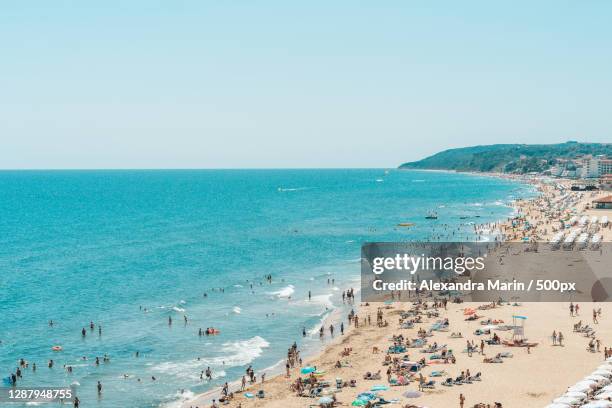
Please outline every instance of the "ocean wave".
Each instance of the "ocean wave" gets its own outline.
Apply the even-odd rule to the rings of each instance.
[[[185,309],[177,306],[173,306],[172,309],[173,310],[180,313],[185,312]]]
[[[187,390],[183,392],[178,392],[174,394],[169,395],[165,398],[172,400],[162,404],[161,407],[164,408],[181,408],[186,401],[194,399],[197,396],[194,392]]]
[[[247,340],[244,340],[224,343],[221,348],[224,353],[228,353],[228,355],[223,357],[223,361],[226,366],[242,366],[250,363],[261,355],[264,349],[268,348],[270,345],[265,339],[259,336],[255,336]]]
[[[278,291],[270,292],[269,294],[277,297],[278,298],[288,298],[292,296],[292,295],[295,291],[295,289],[293,285],[289,285],[285,287]]]
[[[328,293],[330,294],[327,294],[312,296],[310,302],[318,303],[323,305],[329,308],[333,308],[334,306],[332,300],[331,302],[332,293]]]
[[[319,334],[320,330],[323,326],[324,323],[331,313],[332,312],[328,311],[322,314],[320,319],[319,322],[314,325],[311,329],[306,332],[310,336],[315,336]]]
[[[237,314],[241,314],[242,309],[238,306],[234,306],[236,307],[233,307],[232,312],[233,310],[233,313]]]
[[[288,192],[301,191],[310,189],[309,187],[305,187],[289,188],[278,187],[278,191],[281,192]]]

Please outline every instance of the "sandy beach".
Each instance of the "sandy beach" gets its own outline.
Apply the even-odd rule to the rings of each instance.
[[[497,401],[504,407],[543,407],[564,393],[566,389],[597,368],[604,360],[604,348],[612,347],[611,306],[607,303],[580,303],[578,315],[570,316],[570,303],[518,303],[505,301],[493,308],[477,310],[485,304],[476,302],[452,303],[435,308],[430,300],[423,306],[408,302],[388,304],[355,304],[360,327],[345,321],[345,335],[335,332],[333,341],[318,355],[290,369],[290,377],[279,375],[247,386],[246,392],[254,394],[263,389],[265,398],[248,397],[233,384],[229,390],[234,396],[225,406],[234,407],[301,407],[318,406],[321,394],[336,398],[335,406],[350,406],[359,394],[379,386],[378,396],[392,402],[389,406],[442,408],[451,407],[472,407],[480,403],[493,405]],[[541,193],[536,199],[516,201],[516,217],[511,220],[479,227],[486,231],[496,230],[505,241],[548,241],[561,227],[561,219],[566,221],[572,216],[612,216],[612,210],[594,210],[590,208],[592,200],[610,193],[569,191],[570,182],[562,180],[546,181],[534,178],[529,181],[535,184]],[[482,322],[491,319],[500,324],[513,325],[513,315],[524,316],[525,337],[538,345],[528,348],[485,344],[484,351],[480,351],[480,344],[495,334],[502,340],[510,340],[512,331],[492,329],[490,334],[476,335],[475,331],[484,327]],[[402,394],[419,389],[419,373],[413,374],[408,385],[391,386],[386,372],[393,364],[385,365],[385,358],[416,362],[424,358],[426,363],[419,371],[424,382],[434,381],[433,388],[425,388],[416,398],[406,398]],[[432,325],[446,319],[449,326],[443,330],[433,330],[427,340],[427,345],[445,345],[440,351],[451,352],[455,359],[435,360],[421,348],[409,348],[396,354],[386,354],[394,343],[393,336],[403,335],[403,344],[409,339],[418,339],[420,330],[428,331]],[[329,384],[318,397],[300,397],[292,386],[298,377],[309,378],[299,371],[307,366],[316,367],[318,380]],[[182,407],[199,408],[211,406],[211,398],[219,399],[219,390],[185,402]],[[443,387],[442,382],[449,378],[455,378],[468,371],[473,376],[480,372],[479,380]],[[591,338],[573,330],[578,321],[590,325],[596,329]],[[609,225],[598,230],[605,242],[612,242],[612,232]],[[402,328],[402,315],[408,320],[407,314],[421,320],[409,328]],[[502,363],[485,363],[484,358],[493,358],[500,353],[512,353],[500,359]],[[466,321],[465,309],[475,309],[479,319]],[[553,344],[552,333],[563,333],[563,345]],[[355,380],[355,386],[336,387],[337,378],[344,382]],[[380,379],[366,380],[364,374],[381,372]],[[468,341],[473,341],[477,350],[472,353],[465,352]],[[599,344],[599,350],[587,351],[589,340]],[[596,324],[592,319],[593,309],[600,310]],[[377,313],[382,313],[382,325],[376,325]],[[397,380],[397,370],[391,370],[390,379]],[[464,405],[460,405],[460,394],[465,398]],[[326,326],[325,337],[331,336]],[[461,332],[461,337],[450,335]]]

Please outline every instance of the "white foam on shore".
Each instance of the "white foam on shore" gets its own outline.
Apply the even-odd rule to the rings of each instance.
[[[250,339],[232,342],[223,343],[221,350],[226,353],[232,353],[222,359],[224,360],[226,366],[238,366],[245,365],[250,363],[262,354],[264,349],[269,347],[270,345],[265,339],[259,336],[255,336]]]
[[[295,290],[295,289],[293,285],[289,285],[284,288],[278,291],[272,292],[270,292],[270,295],[276,296],[278,298],[288,298],[294,294]]]
[[[312,296],[310,302],[312,303],[321,304],[328,308],[333,308],[334,306],[333,302],[331,301],[331,297],[334,295],[331,293],[327,294],[319,295]]]
[[[191,400],[195,398],[196,394],[191,391],[187,390],[183,392],[177,392],[176,394],[167,396],[168,399],[172,398],[174,400],[161,405],[162,408],[178,408],[182,407],[185,402]]]
[[[174,306],[173,305],[172,310],[173,310],[177,312],[185,312],[185,309],[180,307]]]
[[[200,372],[210,366],[213,368],[212,377],[215,378],[226,377],[226,372],[222,369],[214,369],[217,368],[227,368],[237,366],[247,365],[262,354],[264,349],[269,347],[269,343],[260,336],[256,336],[246,340],[224,343],[220,350],[225,354],[221,356],[197,359],[180,362],[164,362],[151,367],[151,371],[185,380],[199,381]]]

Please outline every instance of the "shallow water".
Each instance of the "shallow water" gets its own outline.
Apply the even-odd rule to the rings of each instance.
[[[23,386],[57,386],[80,382],[78,392],[84,407],[155,407],[176,401],[180,389],[197,393],[241,376],[250,363],[257,370],[279,363],[294,340],[308,350],[319,345],[317,329],[332,309],[341,306],[341,290],[358,286],[360,247],[362,241],[394,241],[428,239],[462,240],[470,237],[473,224],[508,217],[512,211],[507,205],[511,199],[533,194],[532,188],[506,180],[450,173],[385,170],[196,170],[192,171],[54,171],[0,172],[0,378],[12,373],[21,357],[38,365],[38,371],[24,370]],[[200,381],[199,373],[210,365],[216,378],[210,383]],[[217,327],[222,331],[218,336],[198,336],[198,328]],[[90,320],[102,326],[102,335],[88,329]],[[107,353],[111,362],[96,366],[93,361]],[[101,399],[96,396],[95,385],[98,380],[105,386]],[[429,210],[437,210],[438,220],[423,219]],[[399,222],[415,222],[414,228],[396,227]],[[74,366],[73,374],[66,374],[64,363]],[[62,345],[63,352],[51,352],[52,345]],[[265,274],[272,274],[272,284],[264,282]],[[53,369],[46,368],[48,359],[56,361]],[[302,326],[310,333],[304,340],[301,335]],[[88,335],[83,339],[80,332],[84,326]]]

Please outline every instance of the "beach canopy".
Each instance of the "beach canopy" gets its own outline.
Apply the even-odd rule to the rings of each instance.
[[[598,400],[600,401],[592,401],[584,405],[582,405],[582,408],[612,408],[612,402],[608,401],[604,401]]]
[[[590,382],[582,381],[568,388],[568,391],[570,391],[587,392],[591,390],[592,386],[596,384],[595,382]]]
[[[609,379],[605,377],[600,375],[593,374],[586,377],[585,376],[585,380],[591,380],[595,381],[599,384],[603,384],[606,385],[610,383],[610,381]]]
[[[418,391],[407,391],[402,394],[402,395],[407,398],[417,398],[423,395],[422,394],[422,393]]]
[[[593,397],[597,400],[607,400],[610,398],[612,398],[612,392],[608,391],[597,395],[597,396]]]
[[[376,385],[371,388],[371,391],[385,391],[389,389],[389,387],[384,385]]]
[[[357,399],[360,399],[365,401],[369,401],[376,398],[376,393],[374,392],[363,392],[359,394],[358,393]]]
[[[565,393],[564,396],[577,397],[582,399],[586,399],[587,398],[587,394],[583,392],[571,391]]]
[[[513,315],[512,317],[517,319],[521,319],[525,320],[528,318],[525,316]]]
[[[593,375],[597,375],[602,376],[608,378],[612,377],[612,371],[603,369],[598,369],[591,374]]]
[[[557,403],[571,405],[575,405],[581,402],[582,399],[577,397],[564,396],[554,399],[552,403]]]
[[[301,369],[301,371],[302,374],[309,374],[317,370],[313,367],[307,366]]]

